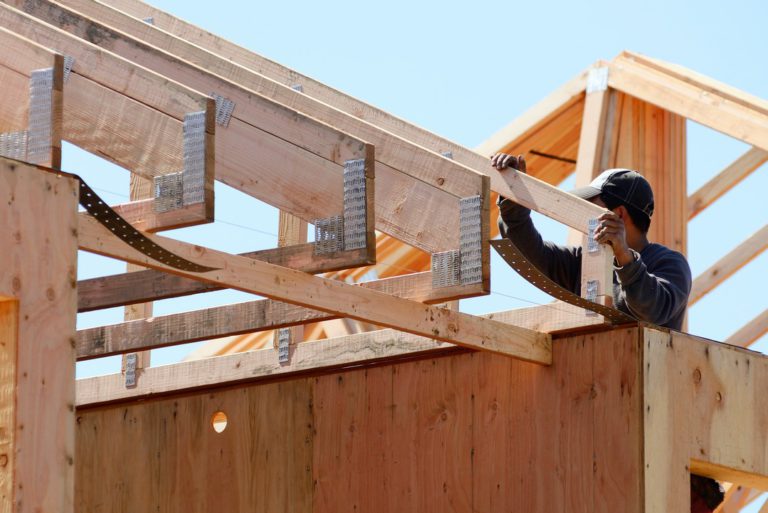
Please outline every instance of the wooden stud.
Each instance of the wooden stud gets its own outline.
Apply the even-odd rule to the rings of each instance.
[[[75,180],[39,171],[35,167],[0,158],[0,202],[3,222],[0,238],[2,269],[0,276],[0,337],[3,342],[0,346],[0,431],[0,493],[3,511],[42,511],[73,512],[75,436],[75,389],[74,347],[76,299],[77,211],[78,185]]]
[[[768,331],[768,309],[767,309],[739,329],[727,338],[724,343],[741,347],[749,347]]]
[[[768,225],[765,225],[694,279],[689,297],[689,307],[694,304],[716,287],[763,252],[768,246]]]
[[[547,364],[551,362],[551,338],[545,334],[423,304],[340,282],[319,278],[294,270],[154,235],[147,235],[157,244],[189,260],[217,269],[206,273],[194,273],[170,268],[143,255],[114,236],[95,220],[85,219],[80,222],[79,235],[81,249],[191,278],[304,306],[369,322],[386,327],[394,327],[408,332],[474,348],[504,353],[523,359]]]
[[[711,179],[687,198],[689,220],[693,218],[738,184],[768,160],[768,151],[753,147]]]

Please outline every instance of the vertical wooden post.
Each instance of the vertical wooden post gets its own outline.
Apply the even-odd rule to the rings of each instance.
[[[576,187],[586,186],[603,170],[604,148],[608,146],[605,141],[610,141],[613,124],[610,107],[616,103],[612,98],[613,93],[607,89],[607,68],[598,68],[590,71],[589,82],[585,102],[576,167]],[[608,306],[612,303],[613,285],[613,250],[607,245],[596,245],[588,240],[589,236],[570,229],[569,243],[574,244],[581,242],[582,249],[581,295]],[[589,247],[597,248],[590,252]],[[605,73],[605,80],[600,79]]]
[[[77,306],[76,275],[78,222],[77,213],[78,184],[75,180],[39,171],[34,167],[0,159],[0,260],[0,298],[14,298],[0,303],[0,458],[0,512],[33,511],[72,513],[74,504],[74,478],[75,326]]]
[[[130,200],[135,201],[145,199],[150,199],[154,196],[153,191],[153,181],[131,173],[130,180]],[[125,306],[124,319],[126,321],[151,317],[153,312],[153,302],[149,302],[138,304]],[[141,373],[141,369],[148,368],[151,363],[151,351],[143,351],[135,354],[136,378],[139,379]],[[128,272],[146,270],[143,267],[128,263],[126,268]],[[128,354],[122,356],[122,371],[125,372],[129,357],[134,358]]]
[[[278,241],[278,247],[283,247],[303,243],[307,241],[308,231],[308,226],[307,222],[298,217],[294,216],[289,213],[284,211],[279,211]],[[304,326],[300,325],[289,328],[291,332],[291,344],[295,344],[301,342],[304,338]],[[273,342],[274,347],[277,348],[278,343],[277,338],[277,331],[275,331]]]

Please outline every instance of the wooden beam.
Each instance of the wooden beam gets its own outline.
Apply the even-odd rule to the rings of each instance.
[[[603,148],[610,144],[610,139],[614,126],[610,105],[615,112],[615,96],[611,98],[612,94],[606,86],[587,92],[582,123],[576,167],[576,187],[587,186],[603,169]],[[572,243],[576,238],[580,239],[582,248],[581,273],[581,295],[603,305],[613,306],[613,252],[610,246],[589,241],[587,235],[572,229],[569,234],[569,239]],[[607,73],[607,67],[591,70],[591,77],[598,77],[602,73]],[[592,246],[595,251],[589,251]]]
[[[297,345],[289,365],[280,364],[272,350],[261,350],[190,361],[148,369],[137,389],[126,389],[118,374],[77,380],[77,407],[123,400],[136,400],[160,394],[211,386],[219,386],[281,374],[290,374],[310,370],[371,363],[384,359],[395,359],[425,352],[436,353],[457,349],[452,345],[390,329],[386,329],[339,338],[304,342]],[[568,304],[557,303],[488,314],[484,317],[502,322],[550,333],[565,333],[602,324],[596,319],[583,317],[583,310]]]
[[[379,178],[376,197],[377,228],[415,246],[431,252],[458,248],[458,216],[454,215],[456,198],[485,194],[487,184],[481,176],[439,155],[434,154],[297,92],[165,34],[165,44],[151,46],[53,2],[31,4],[8,0],[12,4],[85,40],[99,33],[99,46],[196,90],[214,92],[233,101],[236,105],[228,128],[217,131],[217,179],[272,205],[308,221],[339,214],[342,202],[342,188],[338,184],[341,166],[347,160],[373,156],[372,147],[362,147],[362,140],[376,145],[376,173]],[[158,48],[194,50],[205,55],[206,60],[196,62],[187,53],[172,55]],[[423,216],[424,209],[445,220],[438,227]]]
[[[218,269],[207,273],[193,273],[167,267],[141,254],[114,236],[95,220],[87,219],[80,223],[79,236],[81,249],[187,277],[304,306],[377,324],[473,348],[498,352],[526,360],[547,364],[551,363],[551,338],[545,334],[423,304],[340,282],[316,277],[294,270],[154,235],[148,235],[155,243],[189,260]]]
[[[153,270],[146,270],[128,274],[120,274],[78,281],[78,311],[83,312],[175,297],[218,290],[222,287],[185,278]],[[312,274],[316,274],[346,268],[374,264],[367,250],[363,249],[327,254],[316,254],[312,242],[285,247],[244,253],[239,256],[251,258]]]
[[[689,220],[693,218],[738,184],[768,160],[768,151],[753,147],[711,179],[688,197],[688,212]]]
[[[74,355],[77,243],[77,202],[79,187],[75,180],[39,171],[36,167],[0,158],[0,205],[3,222],[0,231],[0,268],[0,363],[0,497],[3,511],[51,511],[70,513],[74,512],[75,398],[75,378]]]
[[[763,252],[768,246],[768,225],[765,225],[694,279],[689,297],[689,307],[697,302],[708,293]]]
[[[78,330],[77,339],[77,359],[87,359],[143,349],[152,349],[209,339],[300,325],[307,323],[338,319],[337,315],[272,300],[258,300],[164,316],[143,318],[123,323]],[[358,286],[429,304],[443,303],[448,299],[471,296],[483,291],[481,285],[432,288],[432,276],[430,271],[406,276],[365,282]],[[568,317],[566,323],[574,322]]]
[[[141,21],[136,23],[111,10],[101,9],[88,1],[66,0],[64,4],[105,24],[132,35],[139,39],[156,45],[159,40],[156,32],[164,31],[173,35],[180,41],[185,41],[256,73],[261,74],[282,85],[290,87],[301,85],[304,94],[348,114],[366,121],[402,138],[424,147],[436,153],[451,152],[454,160],[468,166],[477,156],[471,150],[377,108],[251,51],[143,2],[131,0],[111,0],[99,3],[106,4]],[[153,17],[153,24],[149,25],[142,20],[148,17]]]
[[[53,68],[53,79],[51,89],[50,102],[47,106],[47,124],[50,128],[50,138],[46,154],[39,154],[40,147],[34,156],[28,153],[23,155],[12,155],[20,160],[33,161],[37,164],[59,168],[61,163],[61,152],[63,89],[63,56],[3,28],[0,32],[0,46],[5,50],[0,59],[0,73],[3,85],[3,104],[0,108],[0,133],[28,131],[30,122],[29,112],[31,107],[31,77],[33,71]]]
[[[724,342],[727,344],[743,347],[749,347],[754,343],[768,331],[768,308],[760,314],[728,337]]]
[[[627,56],[621,55],[611,62],[609,76],[609,86],[674,113],[714,129],[764,150],[768,151],[768,114],[753,106],[730,101],[728,97],[715,90],[703,88],[697,84],[684,81],[669,73],[650,67]]]
[[[153,47],[95,21],[90,16],[109,19],[112,24],[119,18],[121,30],[140,30],[136,20],[128,16],[120,17],[116,11],[107,12],[102,4],[95,2],[80,3],[77,8],[88,9],[88,16],[62,7],[54,2],[43,0],[32,5],[19,0],[5,0],[51,23],[57,24],[63,16],[70,20],[65,29],[83,37],[94,30],[108,34],[99,44],[117,53],[130,52],[133,60],[151,69],[163,70],[170,77],[195,88],[204,90],[213,87],[234,99],[237,94],[231,82],[223,81],[216,86],[207,70],[234,82],[240,86],[288,106],[356,136],[376,146],[377,176],[384,165],[407,174],[434,187],[461,197],[475,195],[482,191],[476,180],[477,174],[483,174],[490,177],[492,189],[528,207],[577,229],[586,231],[587,220],[595,211],[588,202],[579,201],[570,195],[532,177],[505,172],[505,177],[491,168],[487,157],[476,154],[464,165],[418,146],[280,84],[158,30],[148,31],[141,26],[141,33]],[[424,248],[423,239],[435,231],[432,225],[429,230],[422,230],[421,237],[412,241],[404,239],[402,235],[394,235],[414,246]],[[381,208],[390,208],[394,205],[401,205],[397,198],[387,197],[381,204]],[[420,203],[414,217],[423,219],[424,206]],[[171,48],[175,56],[162,53],[157,48]],[[240,109],[241,114],[250,101],[244,97]],[[429,251],[439,251],[456,247],[436,248]],[[385,199],[377,191],[377,201]],[[441,234],[437,240],[445,240],[445,236]],[[254,124],[258,117],[248,119]],[[253,95],[250,100],[258,101]]]
[[[583,71],[515,119],[509,124],[495,133],[485,141],[476,147],[476,152],[487,157],[501,151],[505,151],[511,142],[522,138],[543,128],[568,109],[582,100],[584,96],[588,75],[591,69],[605,65],[605,63],[599,62],[593,66]]]

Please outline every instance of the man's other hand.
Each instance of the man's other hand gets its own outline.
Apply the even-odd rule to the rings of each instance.
[[[497,153],[490,157],[491,162],[491,166],[501,171],[507,168],[512,168],[524,173],[526,173],[526,163],[523,155],[515,156],[503,153]]]

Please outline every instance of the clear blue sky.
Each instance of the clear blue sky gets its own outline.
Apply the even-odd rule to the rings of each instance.
[[[768,98],[768,67],[764,66],[768,40],[763,26],[768,18],[768,3],[758,1],[721,3],[712,1],[592,2],[449,2],[244,2],[220,0],[216,3],[156,0],[154,5],[265,56],[471,148],[596,60],[611,58],[626,48],[685,66],[764,98]],[[689,258],[695,276],[768,221],[765,193],[768,188],[768,166],[764,166],[689,226]],[[765,286],[768,257],[765,253],[690,310],[690,331],[719,341],[761,312],[767,303],[760,289]],[[178,237],[232,251],[243,251],[276,246],[277,213],[224,187],[217,187],[217,227],[200,227],[173,233]],[[744,144],[689,123],[689,188],[691,192],[748,148]],[[494,258],[492,296],[462,302],[462,309],[474,313],[494,311],[547,302],[548,298],[515,276],[500,260]],[[125,202],[128,175],[71,147],[65,147],[65,169],[81,173],[112,202]],[[122,266],[88,255],[81,260],[81,277],[120,272]],[[205,307],[204,298],[159,302],[156,314]],[[79,316],[80,327],[121,321],[122,313],[118,310]],[[113,358],[106,364],[92,362],[79,367],[81,376],[116,370]],[[156,351],[155,364],[177,360],[188,348]],[[544,220],[539,226],[550,238],[564,240],[564,229]],[[218,293],[211,301],[226,303],[251,298],[240,293]],[[757,347],[765,350],[765,336]]]

